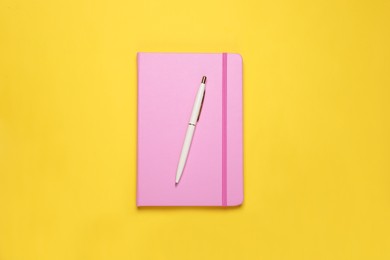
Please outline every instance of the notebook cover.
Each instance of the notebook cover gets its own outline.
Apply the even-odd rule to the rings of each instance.
[[[181,53],[138,53],[137,57],[138,69],[138,126],[137,157],[137,206],[236,206],[241,204],[243,200],[242,93],[242,57],[238,54],[223,53],[213,54]],[[175,186],[175,176],[182,147],[194,101],[202,76],[207,76],[206,93],[202,110],[193,139],[184,171],[179,184]]]

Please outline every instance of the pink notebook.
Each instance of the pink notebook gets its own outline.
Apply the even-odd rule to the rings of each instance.
[[[138,67],[138,118],[137,169],[137,206],[236,206],[243,203],[243,155],[242,80],[242,57],[238,54],[223,53],[209,54],[183,53],[138,53],[137,57]],[[197,125],[184,171],[179,184],[175,186],[175,176],[183,143],[190,117],[195,97],[203,76],[207,76],[206,93],[200,118]]]

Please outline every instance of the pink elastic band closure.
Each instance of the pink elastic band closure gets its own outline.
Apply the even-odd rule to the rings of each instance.
[[[227,206],[227,53],[223,53],[222,56],[222,206]]]

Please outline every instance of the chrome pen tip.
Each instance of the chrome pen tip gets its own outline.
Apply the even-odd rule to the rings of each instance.
[[[201,83],[204,84],[206,83],[207,78],[208,77],[204,76],[203,75]]]

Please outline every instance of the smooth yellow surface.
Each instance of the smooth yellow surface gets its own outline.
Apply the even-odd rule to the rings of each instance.
[[[50,1],[0,0],[0,260],[173,259],[332,259],[390,259],[390,1],[345,1],[341,0],[315,1],[209,1],[146,1],[88,0]],[[137,209],[135,205],[136,155],[136,51],[213,52],[241,52],[244,62],[245,198],[243,207],[231,209],[195,208]]]

